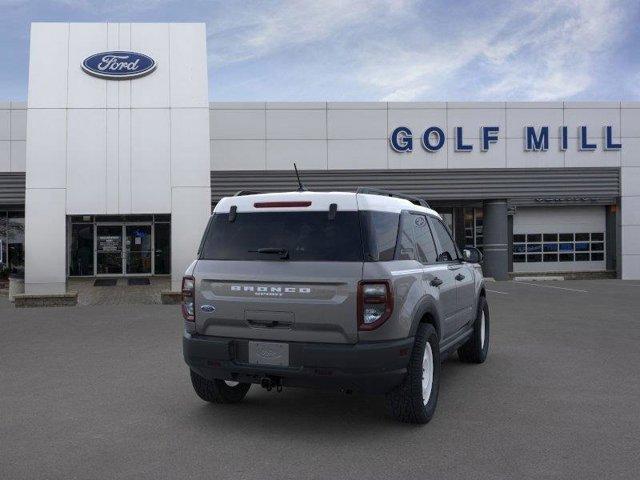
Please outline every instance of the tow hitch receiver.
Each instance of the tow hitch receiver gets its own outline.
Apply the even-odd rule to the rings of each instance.
[[[277,392],[282,392],[282,380],[280,377],[266,376],[260,380],[260,385],[268,391],[271,391],[275,387]]]

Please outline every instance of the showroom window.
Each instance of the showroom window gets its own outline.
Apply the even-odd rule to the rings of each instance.
[[[463,208],[464,222],[465,239],[464,246],[466,247],[474,247],[482,249],[483,241],[483,208]]]
[[[68,268],[69,276],[84,276],[105,275],[109,276],[130,275],[166,275],[171,273],[171,216],[164,214],[153,215],[83,215],[70,217]]]
[[[0,278],[11,273],[24,273],[24,212],[20,211],[0,211]]]
[[[605,232],[590,232],[588,233],[537,233],[513,234],[513,263],[564,262],[605,261]]]

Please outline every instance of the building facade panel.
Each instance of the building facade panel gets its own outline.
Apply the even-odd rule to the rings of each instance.
[[[556,139],[560,137],[560,126],[564,125],[564,112],[560,101],[552,108],[537,108],[529,106],[525,108],[517,108],[508,103],[506,110],[506,129],[505,134],[507,139],[522,139],[524,126],[530,126],[534,127],[539,131],[541,127],[549,127],[549,138]]]
[[[11,161],[10,172],[25,172],[26,168],[26,141],[11,141]]]
[[[270,169],[279,170],[292,169],[295,162],[299,169],[326,169],[328,160],[327,144],[327,140],[266,140],[266,167],[269,171]],[[300,155],[300,151],[304,151],[304,155]]]
[[[380,109],[334,109],[327,109],[327,135],[329,139],[386,139],[388,135],[387,132],[387,114],[386,110]]]
[[[264,108],[260,109],[230,109],[212,109],[210,112],[210,138],[213,140],[262,140],[266,139],[266,111]]]
[[[170,120],[171,113],[169,108],[160,108],[154,109],[133,109],[131,115],[131,213],[163,213],[171,211],[171,126]]]
[[[387,151],[384,147],[388,141],[381,139],[374,139],[370,140],[328,140],[328,169],[354,169],[387,168],[388,164]]]
[[[565,166],[565,152],[560,149],[560,140],[557,138],[552,138],[550,133],[549,144],[549,149],[546,151],[528,151],[524,150],[524,141],[521,134],[516,138],[506,138],[506,168],[561,168]]]
[[[10,140],[15,141],[26,141],[26,109],[22,108],[19,109],[13,108],[10,111],[11,115],[11,119],[10,124],[11,131]]]
[[[98,82],[91,76],[86,74],[80,67],[84,59],[97,52],[109,51],[107,35],[107,24],[87,23],[71,23],[69,27],[68,60],[67,67],[67,108],[86,108],[105,109],[106,105],[106,82]]]
[[[574,148],[568,148],[565,154],[565,167],[580,167],[582,166],[597,167],[607,166],[614,167],[620,166],[621,156],[621,152],[617,150],[606,151],[601,149],[592,151],[581,151],[576,139],[569,139],[569,144],[575,143]],[[587,139],[589,143],[600,145],[602,144],[602,137],[592,137]],[[615,143],[620,143],[620,138],[614,138]]]
[[[267,139],[291,140],[295,139],[300,140],[326,139],[327,117],[326,109],[306,109],[298,108],[285,110],[281,108],[267,108],[266,115],[266,131]]]
[[[14,102],[4,101],[0,103],[0,172],[24,172],[26,160],[26,104],[23,102]]]
[[[0,171],[5,172],[11,172],[11,143],[13,142],[7,141],[0,141]]]
[[[70,23],[31,23],[29,65],[28,102],[29,109],[46,108],[53,108],[58,109],[67,107],[67,98],[68,86],[67,81],[69,46],[69,37]]]
[[[67,125],[66,188],[66,211],[70,214],[107,213],[106,205],[107,169],[106,109],[73,108],[68,110]]]
[[[211,152],[211,170],[220,171],[237,169],[252,170],[264,170],[266,167],[266,140],[211,140],[210,146]]]
[[[209,112],[208,108],[171,108],[171,133],[170,137],[171,153],[171,187],[209,187],[209,179],[205,172],[210,172],[209,131]]]
[[[163,23],[132,23],[131,28],[130,39],[130,49],[135,52],[144,52],[155,60],[159,66],[165,64],[165,68],[156,68],[152,75],[147,75],[130,81],[131,87],[131,107],[136,109],[145,108],[169,108],[171,103],[170,88],[170,45],[169,24]],[[182,88],[190,88],[193,82],[189,82]]]
[[[173,23],[169,25],[170,50],[169,55],[171,64],[169,69],[170,79],[170,105],[174,108],[209,108],[208,97],[206,37],[205,25],[201,23]]]
[[[0,141],[7,141],[11,140],[11,111],[9,108],[9,102],[5,102],[6,104],[6,108],[0,108]]]
[[[26,195],[25,214],[25,286],[27,293],[38,294],[58,294],[66,292],[66,234],[65,189],[57,188],[29,188]]]
[[[619,103],[614,103],[615,107],[612,106],[608,108],[597,103],[581,104],[586,106],[578,108],[573,108],[571,103],[568,103],[564,110],[564,123],[568,128],[569,138],[578,138],[582,126],[587,126],[588,136],[597,140],[598,145],[602,145],[603,129],[605,125],[612,126],[614,131],[619,135],[621,131],[621,116]]]
[[[29,109],[27,120],[27,143],[26,147],[27,165],[27,188],[66,188],[67,154],[67,109]]]
[[[436,152],[427,152],[418,145],[410,151],[402,152],[398,152],[392,149],[387,151],[388,161],[387,159],[389,169],[419,169],[423,168],[442,169],[446,169],[448,161],[448,150],[446,147],[448,141],[445,141],[445,146]]]
[[[131,134],[131,110],[126,108],[118,109],[118,142],[117,147],[118,175],[117,198],[118,212],[122,214],[127,214],[132,213],[131,155],[132,157]]]
[[[621,136],[627,139],[632,138],[640,138],[640,108],[636,107],[637,108],[621,108]]]

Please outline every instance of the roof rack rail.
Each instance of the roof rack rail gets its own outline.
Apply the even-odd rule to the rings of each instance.
[[[241,196],[259,194],[263,192],[248,190],[239,190],[232,196]]]
[[[429,204],[424,200],[416,197],[395,192],[386,190],[368,187],[358,187],[355,193],[370,194],[379,195],[403,199],[407,200],[414,204],[427,208],[430,208]]]

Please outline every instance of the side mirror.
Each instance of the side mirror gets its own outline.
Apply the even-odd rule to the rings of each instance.
[[[481,263],[483,258],[483,253],[478,249],[473,247],[470,247],[463,249],[462,253],[463,261],[471,263]]]

